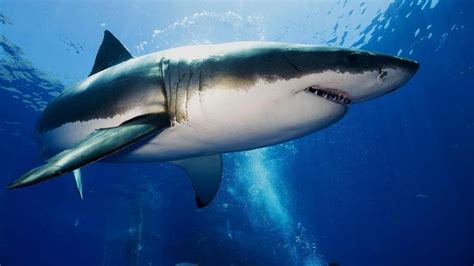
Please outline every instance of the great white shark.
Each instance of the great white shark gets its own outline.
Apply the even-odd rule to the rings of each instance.
[[[418,71],[419,64],[415,61],[377,53],[341,48],[271,42],[241,42],[181,47],[162,51],[135,58],[109,31],[105,31],[104,36],[89,77],[67,89],[48,105],[37,122],[36,133],[42,155],[51,157],[45,164],[26,173],[7,187],[14,188],[28,186],[73,171],[79,191],[82,198],[81,167],[96,161],[117,163],[128,162],[173,162],[186,170],[194,188],[198,207],[204,207],[210,203],[218,191],[223,168],[221,154],[258,148],[285,142],[315,132],[335,123],[343,117],[351,106],[391,92],[403,85]]]

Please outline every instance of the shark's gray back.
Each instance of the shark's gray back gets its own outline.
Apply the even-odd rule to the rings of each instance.
[[[170,119],[175,122],[184,122],[187,118],[187,103],[189,99],[203,91],[211,89],[245,89],[260,80],[272,81],[289,79],[313,73],[321,73],[329,69],[340,72],[356,72],[361,73],[374,67],[362,63],[355,67],[344,58],[349,51],[345,49],[267,42],[241,42],[216,45],[189,46],[166,50],[129,60],[96,73],[83,81],[73,86],[55,100],[44,110],[37,127],[40,133],[48,131],[68,123],[110,118],[127,112],[135,108],[141,109],[143,113],[168,112]]]

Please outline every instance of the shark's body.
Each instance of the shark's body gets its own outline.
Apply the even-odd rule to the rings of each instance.
[[[359,102],[384,94],[397,88],[410,79],[419,66],[416,62],[394,57],[352,50],[280,43],[256,42],[246,42],[174,48],[133,59],[125,48],[107,31],[90,77],[68,89],[55,100],[44,110],[37,127],[39,141],[45,154],[54,154],[67,150],[53,158],[47,165],[33,170],[23,176],[13,187],[28,185],[97,160],[113,162],[160,161],[179,161],[192,177],[194,188],[208,175],[220,177],[222,153],[252,149],[291,140],[327,127],[343,117],[351,102]],[[115,142],[101,149],[99,143],[111,141]],[[220,168],[210,173],[198,168]]]
[[[167,161],[214,153],[219,153],[252,149],[293,139],[325,127],[339,118],[345,113],[346,107],[318,97],[310,97],[304,92],[282,90],[277,87],[309,87],[311,82],[290,76],[254,75],[251,61],[242,66],[234,67],[246,52],[251,51],[255,54],[262,52],[270,53],[299,46],[275,43],[249,42],[227,44],[185,47],[155,53],[133,59],[95,74],[71,88],[49,105],[38,122],[38,132],[45,149],[56,153],[69,148],[97,129],[113,127],[135,117],[151,113],[167,112],[173,125],[142,145],[111,159],[146,161]],[[287,103],[283,102],[288,93],[300,93],[302,98]],[[266,62],[264,67],[277,68],[272,60]],[[283,67],[288,67],[289,63],[282,61]],[[233,57],[226,62],[220,58]],[[278,105],[276,112],[272,105]],[[223,69],[221,65],[227,65],[227,69]],[[242,73],[242,68],[250,73]],[[297,72],[291,68],[289,72]]]

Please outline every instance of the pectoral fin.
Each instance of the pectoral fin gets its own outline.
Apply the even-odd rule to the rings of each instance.
[[[36,168],[28,172],[8,186],[10,188],[24,187],[72,171],[90,163],[100,160],[129,146],[149,136],[162,130],[171,125],[168,114],[149,114],[134,118],[116,127],[98,130],[90,135],[73,147],[60,153],[49,159],[45,165]]]
[[[215,197],[220,186],[223,168],[222,159],[222,155],[219,154],[213,155],[198,157],[175,161],[173,163],[185,169],[192,183],[195,193],[196,204],[200,208],[206,207]]]

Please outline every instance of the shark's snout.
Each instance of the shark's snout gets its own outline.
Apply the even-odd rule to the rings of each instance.
[[[387,91],[383,94],[386,94],[392,92],[396,90],[409,81],[417,72],[420,66],[418,62],[411,60],[402,58],[398,58],[399,60],[400,69],[402,69],[404,73],[403,74],[399,76],[399,81],[394,85]]]
[[[405,58],[397,57],[393,57],[396,59],[394,60],[398,60],[398,64],[400,64],[400,66],[408,70],[409,72],[410,70],[412,74],[415,74],[419,68],[420,65],[419,64],[417,61]]]
[[[396,90],[399,88],[411,79],[419,69],[419,63],[415,61],[395,56],[370,53],[366,53],[360,56],[363,58],[359,60],[364,64],[369,66],[368,69],[359,75],[353,75],[353,87],[348,89],[352,102],[355,103],[361,102],[375,98]]]
[[[394,91],[399,88],[411,79],[415,75],[419,68],[420,64],[416,61],[404,58],[392,56],[382,56],[387,58],[384,58],[381,64],[381,73],[378,77],[379,81],[381,84],[381,88],[384,92],[384,94]],[[390,77],[387,76],[391,73]],[[387,84],[383,83],[387,82]]]
[[[407,81],[413,77],[418,70],[419,68],[419,63],[416,61],[409,59],[399,57],[395,56],[383,55],[379,55],[380,66],[381,68],[385,68],[398,69],[404,72],[405,76],[400,76],[399,79],[400,77],[402,83]]]

